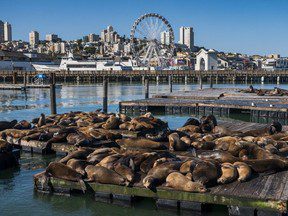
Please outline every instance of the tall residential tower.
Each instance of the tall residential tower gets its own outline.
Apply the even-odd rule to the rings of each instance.
[[[0,19],[0,43],[4,42],[4,24]]]
[[[33,31],[29,33],[29,42],[31,46],[33,46],[38,45],[39,41],[39,33],[37,31]]]
[[[193,50],[194,46],[194,35],[193,28],[191,27],[180,27],[180,38],[179,43],[182,44],[186,45],[189,49]]]
[[[7,22],[5,22],[4,25],[4,41],[12,41],[12,31],[11,24],[10,24]]]

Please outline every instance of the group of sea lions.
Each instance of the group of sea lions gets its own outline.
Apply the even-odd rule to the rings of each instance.
[[[11,136],[15,139],[36,140],[45,142],[47,148],[53,143],[65,143],[76,146],[78,150],[71,152],[59,161],[50,163],[43,176],[43,185],[50,177],[79,182],[83,190],[87,189],[84,182],[96,182],[104,184],[113,184],[125,186],[134,186],[145,187],[154,191],[159,187],[167,187],[190,192],[206,192],[208,187],[218,184],[225,184],[235,181],[246,182],[254,175],[260,173],[268,174],[286,169],[288,165],[286,157],[288,153],[288,133],[282,131],[282,125],[277,121],[260,130],[253,130],[246,132],[232,131],[218,124],[216,119],[213,115],[205,116],[199,119],[189,118],[182,127],[171,131],[167,123],[155,117],[150,113],[137,117],[131,118],[123,114],[104,113],[99,110],[94,112],[73,112],[50,116],[42,115],[31,122],[22,121],[15,124],[20,129],[12,128],[6,129],[0,132],[1,138],[6,139]],[[123,130],[138,131],[141,137],[129,138],[124,136]]]
[[[273,90],[258,89],[254,88],[251,84],[248,89],[240,90],[240,92],[247,93],[254,93],[258,95],[259,96],[265,96],[263,95],[272,96],[288,96],[288,92],[287,90],[276,87],[275,86]]]

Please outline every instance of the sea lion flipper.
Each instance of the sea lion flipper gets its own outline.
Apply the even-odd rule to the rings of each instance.
[[[83,193],[85,193],[85,192],[87,188],[85,183],[82,179],[78,179],[80,180],[78,181],[81,187]]]

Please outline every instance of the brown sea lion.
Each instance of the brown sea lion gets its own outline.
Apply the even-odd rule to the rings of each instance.
[[[86,188],[84,181],[82,179],[82,174],[78,173],[77,171],[62,163],[56,162],[51,162],[48,166],[45,171],[45,181],[46,183],[48,179],[47,178],[51,177],[63,179],[68,181],[72,181],[79,182],[82,188],[83,192],[87,189]]]
[[[129,182],[133,182],[135,175],[133,169],[132,169],[128,166],[120,162],[117,162],[114,166],[114,171],[121,175],[122,177],[126,178]]]
[[[101,166],[106,168],[109,169],[113,169],[114,165],[116,162],[117,161],[118,161],[121,156],[122,155],[116,154],[111,154],[113,155],[109,155],[102,159],[97,165],[97,166]]]
[[[171,134],[170,134],[168,138],[169,138],[169,150],[172,151],[186,151],[190,146],[186,144],[186,143],[181,140],[178,134],[179,133],[173,133]]]
[[[153,168],[147,173],[147,176],[143,179],[143,183],[144,187],[148,188],[152,190],[155,190],[157,186],[163,183],[168,175],[173,172],[179,170],[181,165],[181,162],[167,162]]]
[[[197,163],[202,161],[201,159],[194,157],[192,158],[191,158],[183,163],[182,164],[180,168],[180,172],[183,174],[188,174],[186,173],[192,172]]]
[[[37,123],[37,127],[41,127],[45,125],[46,125],[46,121],[45,114],[43,113],[41,113],[40,117]]]
[[[250,160],[245,160],[245,163],[249,165],[252,169],[254,171],[258,173],[262,173],[266,172],[268,173],[272,173],[286,169],[287,169],[288,166],[287,162],[284,161],[279,159],[248,159]]]
[[[14,121],[9,122],[11,121],[0,121],[0,131],[3,131],[4,130],[13,128],[17,123],[17,120],[12,120]]]
[[[108,130],[113,129],[118,129],[120,124],[120,122],[119,118],[118,118],[115,116],[111,115],[107,120],[102,126],[103,128]]]
[[[239,178],[238,176],[238,181],[242,182],[246,181],[250,178],[252,174],[252,169],[251,171],[250,165],[249,167],[246,163],[242,162],[236,162],[232,165],[235,167],[236,167],[238,174]]]
[[[31,124],[27,121],[25,120],[23,120],[19,122],[12,128],[16,129],[20,129],[21,130],[26,129],[30,129],[31,128]]]
[[[187,178],[187,177],[182,174],[178,172],[173,172],[169,174],[166,179],[166,186],[171,187],[177,190],[185,191],[190,192],[199,192],[203,193],[207,191],[207,189],[202,184],[197,182],[193,182]]]
[[[186,125],[191,125],[200,126],[200,124],[199,120],[198,120],[194,118],[190,118],[184,123],[183,127],[188,126]]]
[[[124,178],[120,175],[114,171],[101,166],[97,166],[89,165],[85,168],[85,172],[87,173],[88,181],[94,181],[99,183],[108,184],[120,185],[124,186],[125,185],[129,185],[129,182]]]
[[[75,170],[83,176],[85,176],[86,172],[85,171],[85,167],[90,164],[85,160],[80,160],[72,158],[72,159],[69,160],[66,165]]]
[[[173,155],[172,155],[168,152],[165,152],[161,153],[156,153],[152,154],[145,159],[141,164],[140,166],[140,170],[144,173],[148,173],[149,171],[150,170],[151,170],[153,166],[156,161],[157,160],[161,158],[170,158],[172,157],[173,159]]]
[[[232,131],[223,126],[218,126],[220,125],[216,126],[213,128],[213,133],[218,134],[222,136],[228,136],[237,135],[241,133],[237,131]]]
[[[204,185],[209,184],[216,182],[218,175],[218,171],[217,166],[215,162],[214,163],[210,161],[199,161],[201,162],[196,162],[196,164],[195,164],[192,172],[193,180],[200,183]]]
[[[124,139],[120,139],[116,140],[116,143],[122,147],[127,148],[131,148],[148,149],[153,149],[157,150],[166,149],[166,146],[159,142],[156,142],[148,139],[140,138],[128,138]]]
[[[215,150],[211,151],[210,150],[206,150],[206,151],[199,154],[198,157],[202,159],[207,159],[216,160],[220,162],[220,163],[224,163],[227,162],[232,163],[236,162],[240,160],[239,158],[235,157],[228,152],[223,151],[219,150]]]
[[[7,142],[8,141],[2,140],[0,138],[0,152],[11,152],[13,148],[12,145]]]
[[[177,131],[186,132],[190,134],[191,132],[191,134],[194,133],[200,133],[201,131],[200,127],[198,126],[192,125],[188,125],[177,129]]]
[[[238,178],[238,173],[236,168],[230,163],[222,163],[221,166],[222,175],[221,176],[217,181],[219,183],[224,184],[232,182]]]
[[[61,163],[62,163],[66,164],[69,160],[73,158],[75,159],[86,160],[87,156],[93,152],[93,149],[87,148],[81,148],[76,151],[70,153],[59,161]]]

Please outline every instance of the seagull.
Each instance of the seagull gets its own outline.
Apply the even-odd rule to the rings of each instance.
[[[256,106],[252,101],[251,106],[255,107]]]
[[[274,107],[274,105],[272,104],[270,104],[270,107]]]

